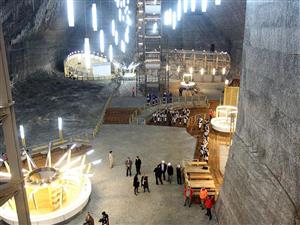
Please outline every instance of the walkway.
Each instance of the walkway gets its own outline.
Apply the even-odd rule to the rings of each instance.
[[[198,205],[194,205],[190,208],[183,206],[183,187],[176,184],[155,185],[153,171],[154,167],[163,159],[168,162],[169,160],[174,164],[185,158],[191,158],[193,157],[196,140],[185,131],[185,129],[179,128],[149,126],[119,125],[104,125],[99,136],[94,142],[95,153],[91,156],[93,159],[102,158],[103,160],[102,164],[94,167],[93,171],[95,175],[92,179],[93,189],[90,202],[81,214],[71,220],[68,224],[73,225],[81,225],[84,220],[84,215],[89,210],[98,222],[100,213],[104,210],[111,216],[110,224],[115,225],[189,225],[194,224],[217,225],[215,218],[210,222]],[[150,187],[151,193],[140,193],[137,197],[133,193],[133,186],[132,188],[133,177],[126,177],[124,162],[127,156],[131,156],[133,160],[137,154],[142,158],[142,173],[145,172],[149,177]],[[112,170],[108,168],[108,164],[107,155],[110,150],[114,151],[116,164]]]

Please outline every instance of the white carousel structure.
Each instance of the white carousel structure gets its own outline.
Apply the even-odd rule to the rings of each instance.
[[[38,167],[29,155],[26,152],[27,167],[22,169],[30,214],[31,224],[35,225],[44,224],[57,224],[67,220],[81,211],[87,205],[92,189],[90,178],[91,174],[90,175],[91,166],[100,163],[101,159],[88,163],[86,161],[86,156],[92,153],[95,150],[90,150],[85,154],[74,159],[71,157],[72,151],[77,144],[73,144],[71,148],[66,152],[54,163],[52,161],[50,149],[48,152],[46,161],[44,166]],[[18,225],[18,220],[16,208],[16,204],[13,198],[0,207],[0,216],[7,224]],[[7,172],[0,172],[0,177],[10,179],[10,166],[4,161]]]
[[[226,133],[232,133],[235,131],[236,127],[237,115],[238,111],[236,106],[222,105],[223,106],[218,106],[216,109],[216,117],[211,120],[212,127],[214,130]]]

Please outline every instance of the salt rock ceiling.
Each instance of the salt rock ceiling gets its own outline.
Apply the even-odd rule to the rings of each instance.
[[[75,29],[70,29],[67,24],[66,5],[65,1],[59,0],[2,0],[0,3],[0,18],[3,24],[3,28],[7,47],[7,51],[11,74],[19,78],[23,78],[27,75],[37,70],[42,69],[50,70],[55,69],[62,69],[63,60],[68,53],[74,50],[82,49],[83,45],[83,39],[86,34],[91,38],[91,46],[98,46],[96,34],[92,33],[89,29],[85,29],[83,0],[79,0],[75,1],[75,12],[77,16]],[[245,0],[227,0],[222,2],[221,6],[216,6],[210,3],[207,13],[197,12],[193,14],[185,14],[181,22],[179,22],[176,30],[165,28],[164,32],[170,48],[201,49],[209,50],[211,44],[215,44],[216,50],[227,51],[232,55],[232,76],[238,76],[240,69],[245,13]],[[115,8],[112,1],[107,0],[103,0],[101,4],[103,12],[101,25],[106,33],[110,32],[110,22],[113,17]],[[127,47],[132,50],[124,57],[117,51],[121,61],[134,55],[134,27],[131,31],[131,44]],[[163,10],[176,5],[173,1],[167,0],[163,2]],[[135,7],[134,1],[130,1],[133,9]],[[87,27],[91,26],[88,21]],[[92,2],[88,0],[87,4]]]

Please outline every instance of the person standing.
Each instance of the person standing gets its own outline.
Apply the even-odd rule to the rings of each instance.
[[[138,157],[140,156],[137,156],[135,161],[136,171],[136,172],[139,176],[141,174],[140,169],[141,169],[141,165],[142,163],[140,158]]]
[[[148,180],[148,176],[144,176],[146,175],[142,176],[141,181],[141,185],[143,188],[145,193],[146,188],[149,193],[150,193]]]
[[[166,180],[165,175],[167,169],[167,165],[164,160],[163,160],[160,165],[162,176],[163,174],[163,179]]]
[[[167,170],[168,178],[169,183],[171,184],[173,173],[174,175],[174,171],[173,167],[170,162],[169,162],[167,166]]]
[[[159,164],[154,170],[156,182],[156,185],[159,185],[158,180],[159,180],[161,184],[163,184],[162,179],[162,174],[161,169]]]
[[[91,217],[90,212],[88,212],[85,218],[85,222],[84,225],[94,225],[94,220],[92,216]]]
[[[102,212],[102,218],[98,221],[102,223],[102,225],[109,225],[109,218],[108,214],[105,213],[105,211]]]
[[[176,168],[177,182],[180,186],[182,183],[182,176],[181,167],[179,163]]]
[[[184,198],[185,200],[184,205],[185,207],[187,203],[189,206],[190,208],[191,206],[192,190],[189,186],[186,186],[184,189]]]
[[[201,188],[199,193],[200,201],[200,205],[202,208],[203,211],[205,205],[204,204],[206,199],[208,195],[208,192],[205,188]]]
[[[139,187],[139,182],[138,175],[137,173],[134,177],[133,183],[134,189],[134,193],[136,196],[138,192],[139,193],[138,189]]]
[[[132,97],[135,97],[135,93],[136,95],[135,91],[135,87],[133,85],[132,90]]]
[[[213,200],[211,196],[208,196],[206,200],[205,201],[205,206],[207,210],[207,211],[206,215],[209,216],[209,220],[213,219],[212,218],[211,209],[213,205]]]
[[[127,177],[129,173],[130,177],[132,174],[131,170],[132,166],[132,161],[129,156],[128,158],[125,162],[126,170],[126,175]]]
[[[110,151],[109,154],[109,164],[110,168],[113,168],[114,159],[112,151]]]

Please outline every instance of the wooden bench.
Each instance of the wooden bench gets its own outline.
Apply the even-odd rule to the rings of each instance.
[[[189,177],[190,179],[188,180],[213,180],[213,177],[211,175],[207,174],[195,174],[193,173],[189,175]],[[186,179],[188,179],[188,175],[186,173]]]
[[[187,166],[184,168],[184,172],[187,173],[191,173],[189,174],[194,173],[199,173],[210,174],[210,171],[208,166],[207,169],[203,169],[202,167],[198,166]]]
[[[213,180],[189,180],[191,181],[187,181],[188,185],[193,189],[198,189],[202,188],[211,189],[216,189],[216,187]]]

